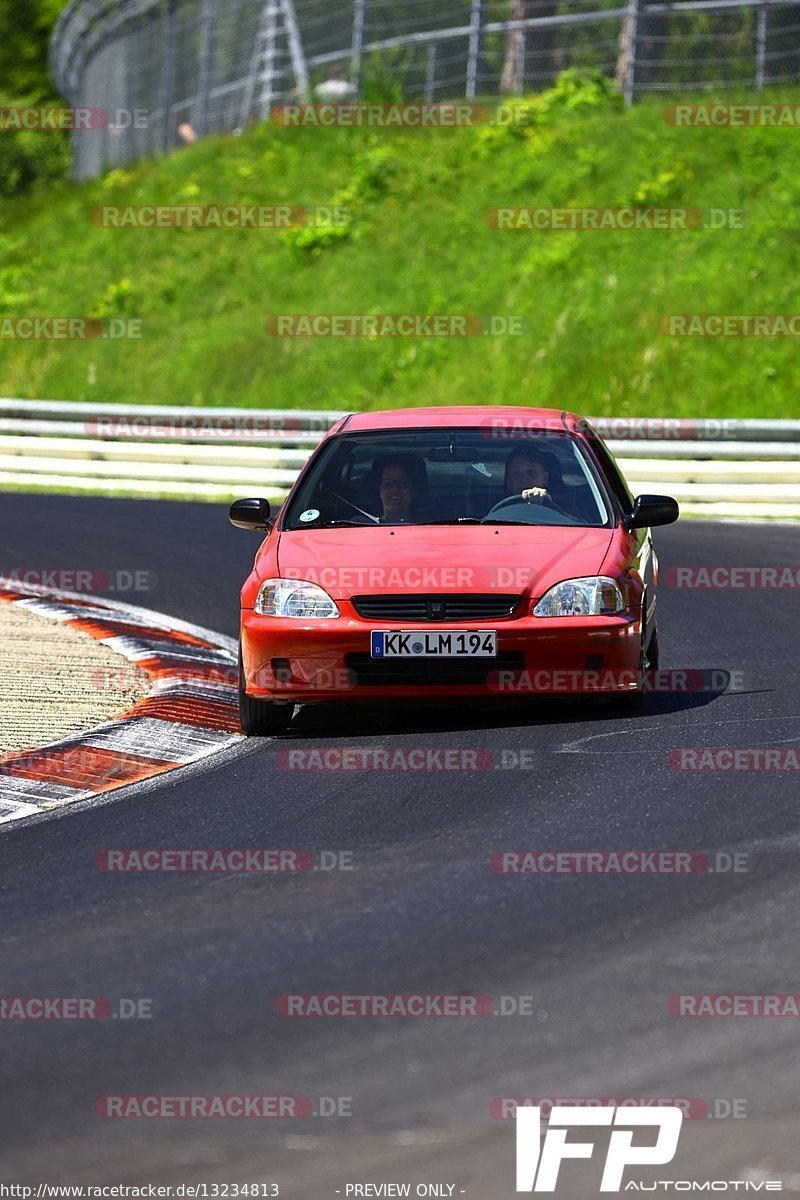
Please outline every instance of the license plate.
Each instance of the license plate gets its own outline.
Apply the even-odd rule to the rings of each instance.
[[[479,657],[492,658],[497,656],[497,631],[386,631],[371,631],[371,658],[376,659],[395,657],[413,658],[464,657]]]

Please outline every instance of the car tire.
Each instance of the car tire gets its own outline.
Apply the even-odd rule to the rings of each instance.
[[[657,626],[654,630],[646,653],[647,669],[657,671],[659,668],[659,652],[658,631]]]
[[[251,697],[247,693],[240,650],[239,661],[239,685],[238,690],[240,722],[243,733],[249,736],[266,736],[277,735],[285,731],[289,724],[293,713],[293,704],[280,704]]]
[[[620,712],[633,714],[643,711],[645,704],[645,695],[644,691],[638,690],[634,692],[621,693],[616,697],[614,702],[615,706]]]

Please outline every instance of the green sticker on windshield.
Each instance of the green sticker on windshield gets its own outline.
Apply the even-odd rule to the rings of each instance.
[[[313,508],[306,510],[299,516],[299,521],[306,523],[314,521],[318,519],[320,515],[320,510]]]

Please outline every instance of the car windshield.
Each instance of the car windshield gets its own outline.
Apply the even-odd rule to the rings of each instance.
[[[471,523],[579,526],[604,526],[610,518],[597,470],[576,437],[555,430],[497,440],[481,428],[462,428],[452,431],[437,429],[398,430],[340,435],[328,443],[288,505],[284,527],[291,530],[340,526],[467,524]]]

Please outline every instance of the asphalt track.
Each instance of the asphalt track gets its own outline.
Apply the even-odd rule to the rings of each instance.
[[[797,773],[681,772],[667,763],[673,747],[799,745],[797,591],[663,590],[659,598],[662,665],[742,672],[738,691],[720,695],[658,696],[633,717],[601,706],[304,711],[283,741],[252,741],[201,764],[51,819],[6,828],[0,837],[0,989],[3,995],[151,997],[152,1020],[0,1023],[1,1181],[88,1184],[277,1181],[283,1196],[326,1198],[353,1181],[454,1183],[456,1195],[503,1200],[513,1192],[514,1127],[489,1115],[493,1097],[688,1097],[744,1100],[747,1119],[685,1121],[678,1157],[658,1178],[779,1178],[800,1191],[798,1025],[790,1019],[680,1019],[666,1009],[671,994],[798,992],[798,850],[800,843]],[[121,597],[235,636],[238,590],[258,541],[229,527],[224,506],[6,495],[3,569],[148,569],[157,577],[152,591]],[[95,854],[106,847],[214,847],[348,849],[354,869],[277,876],[109,875],[96,869]],[[747,872],[671,877],[505,877],[488,867],[493,851],[522,848],[746,851]],[[92,1109],[100,1095],[259,1093],[351,1097],[352,1116],[287,1120],[103,1120]],[[275,996],[288,993],[461,993],[532,998],[532,1015],[461,1019],[288,1019],[275,1013]],[[534,768],[467,772],[287,771],[278,756],[288,745],[529,751]],[[797,527],[687,523],[656,532],[661,566],[797,564]],[[565,1166],[557,1195],[596,1195],[599,1164]]]

